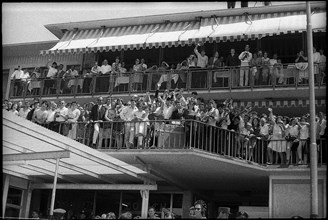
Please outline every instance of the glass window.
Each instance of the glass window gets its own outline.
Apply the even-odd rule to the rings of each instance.
[[[8,191],[7,204],[18,205],[16,206],[21,206],[21,202],[23,190],[19,189],[13,188],[10,187]]]

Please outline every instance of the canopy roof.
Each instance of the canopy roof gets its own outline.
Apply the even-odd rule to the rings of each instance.
[[[226,16],[214,15],[208,18],[199,17],[198,19],[190,21],[174,22],[169,22],[153,24],[113,27],[105,27],[93,29],[78,29],[67,31],[59,42],[52,48],[48,50],[41,51],[42,54],[57,53],[83,53],[90,52],[129,49],[168,47],[181,45],[182,46],[215,41],[217,42],[230,40],[244,40],[260,38],[268,36],[306,31],[306,16],[305,11],[295,11],[291,12],[252,14],[244,13],[240,15]],[[320,12],[316,11],[312,16],[312,27],[313,31],[326,31],[326,12]]]
[[[144,171],[136,167],[114,158],[104,153],[77,142],[47,129],[25,119],[19,117],[9,112],[4,110],[3,115],[3,172],[9,174],[38,182],[48,183],[52,183],[56,165],[56,158],[60,158],[58,174],[59,181],[63,183],[117,183],[142,184],[146,181],[154,184],[154,180]]]

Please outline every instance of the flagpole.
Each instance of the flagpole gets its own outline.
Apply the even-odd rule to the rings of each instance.
[[[307,29],[307,49],[309,73],[309,99],[310,121],[310,168],[311,190],[311,213],[310,218],[318,218],[318,179],[317,162],[318,164],[317,155],[316,135],[315,108],[315,99],[314,80],[314,76],[313,53],[313,38],[312,33],[311,14],[311,10],[310,1],[307,1],[306,4]]]

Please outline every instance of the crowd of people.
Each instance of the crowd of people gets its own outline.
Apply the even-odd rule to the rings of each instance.
[[[66,210],[61,208],[56,208],[53,212],[54,219],[141,219],[141,215],[134,215],[129,211],[124,211],[119,215],[117,215],[113,212],[104,213],[100,215],[91,214],[89,215],[83,210],[76,216],[71,210],[67,212]],[[189,214],[188,218],[193,219],[206,219],[207,213],[207,207],[206,203],[202,200],[197,200],[189,209]],[[156,210],[156,208],[151,206],[148,209],[147,219],[174,219],[178,216],[175,213],[166,208],[162,208],[161,210]],[[230,218],[243,219],[247,219],[249,216],[247,212],[243,211],[238,211],[232,214],[229,207],[218,207],[218,212],[217,219],[226,219]],[[39,211],[33,209],[31,217],[35,219],[43,219],[40,215]]]
[[[144,95],[134,95],[126,104],[121,98],[115,99],[109,95],[106,99],[100,95],[95,102],[81,104],[74,101],[67,103],[63,100],[57,102],[41,101],[37,100],[32,103],[26,102],[12,102],[5,100],[3,104],[3,108],[16,115],[24,118],[96,149],[165,148],[170,148],[169,143],[163,140],[163,131],[167,133],[179,129],[184,136],[181,144],[221,154],[227,154],[227,150],[221,147],[226,146],[233,152],[232,156],[251,161],[270,164],[276,163],[291,164],[291,153],[296,156],[295,164],[309,164],[309,135],[310,129],[309,114],[290,118],[286,116],[274,115],[273,109],[269,108],[267,114],[258,114],[250,105],[243,108],[234,106],[232,99],[227,99],[223,103],[219,103],[214,100],[205,100],[195,92],[188,96],[184,95],[183,89],[176,89],[172,91],[166,90],[160,95],[158,88],[153,96],[148,92]],[[325,156],[326,115],[322,112],[318,112],[316,119],[316,136],[318,140],[318,149],[322,149],[323,160],[326,160]],[[260,162],[254,152],[260,152],[264,159]],[[177,140],[182,137],[173,136]]]
[[[141,86],[145,89],[148,85],[143,74],[152,71],[158,73],[158,79],[154,76],[152,84],[160,86],[164,82],[168,82],[168,73],[170,73],[172,83],[175,87],[186,83],[187,75],[187,70],[189,70],[192,78],[191,83],[191,88],[205,88],[208,83],[208,71],[211,71],[213,86],[217,83],[224,86],[226,77],[224,72],[228,69],[231,71],[231,82],[233,87],[243,87],[251,85],[267,85],[272,84],[283,85],[286,81],[284,74],[284,68],[282,62],[277,53],[272,54],[272,58],[269,58],[268,52],[260,50],[251,53],[249,44],[245,46],[245,50],[238,54],[233,47],[230,51],[230,54],[224,59],[217,50],[210,59],[206,54],[204,47],[199,53],[199,44],[197,44],[192,54],[181,62],[169,64],[165,61],[161,61],[159,66],[154,65],[150,67],[147,65],[144,58],[136,59],[134,64],[127,68],[125,62],[116,57],[114,62],[111,65],[107,59],[103,60],[100,67],[96,61],[93,66],[85,68],[82,70],[73,65],[68,66],[65,72],[63,64],[58,64],[49,60],[46,65],[48,68],[47,74],[41,72],[41,68],[36,67],[30,74],[27,69],[22,70],[20,66],[10,75],[13,80],[13,96],[19,96],[26,93],[28,95],[39,95],[43,87],[42,95],[57,94],[68,94],[77,91],[81,93],[90,93],[95,86],[95,92],[108,92],[110,86],[117,87],[120,83],[124,84],[128,84],[131,78],[133,84],[130,91],[135,91]],[[326,64],[326,57],[322,48],[318,51],[314,46],[313,53],[315,83],[322,83],[325,76]],[[298,83],[308,83],[307,57],[301,49],[296,56],[294,68],[298,70]],[[39,78],[45,78],[44,83],[42,88]],[[97,80],[93,80],[93,76],[100,76]]]

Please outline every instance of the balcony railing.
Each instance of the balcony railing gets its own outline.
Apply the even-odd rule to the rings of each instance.
[[[300,142],[289,142],[284,139],[278,140],[261,136],[247,136],[231,130],[227,130],[198,121],[194,120],[160,120],[138,121],[118,121],[94,122],[75,122],[71,123],[67,122],[53,122],[49,124],[43,125],[49,129],[62,134],[90,147],[98,149],[113,149],[117,150],[124,149],[138,149],[142,150],[163,149],[197,149],[221,156],[248,162],[248,163],[261,165],[272,164],[279,164],[286,167],[288,164],[286,152],[290,148],[290,154],[289,165],[298,165],[299,159],[303,161],[302,165],[309,164],[310,156],[310,144],[308,140],[300,140]],[[318,143],[318,161],[319,165],[326,164],[327,160],[325,148],[326,144],[326,139],[320,139]],[[297,147],[302,149],[298,155]],[[301,142],[308,145],[298,146]],[[268,151],[268,148],[273,149]]]
[[[134,72],[122,74],[115,74],[79,76],[73,78],[69,77],[61,78],[48,78],[28,79],[25,83],[19,79],[11,81],[10,94],[10,98],[26,98],[33,97],[70,96],[95,95],[99,94],[144,93],[147,91],[155,91],[159,85],[160,90],[168,89],[183,88],[186,90],[217,90],[224,89],[228,90],[242,88],[252,89],[257,88],[295,87],[304,86],[308,86],[307,74],[307,69],[303,70],[304,66],[296,68],[295,64],[286,64],[276,67],[254,66],[247,68],[248,74],[244,78],[248,78],[248,82],[244,82],[240,87],[240,67],[225,67],[212,69],[192,68],[176,70],[156,70],[144,72]],[[315,77],[315,85],[320,87],[325,84],[325,73],[316,64],[314,69],[318,72],[318,77]]]

